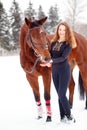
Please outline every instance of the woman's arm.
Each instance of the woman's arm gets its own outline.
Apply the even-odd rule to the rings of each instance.
[[[69,45],[67,45],[63,52],[61,57],[56,58],[52,58],[53,63],[60,63],[65,61],[68,57],[72,49],[73,48]]]

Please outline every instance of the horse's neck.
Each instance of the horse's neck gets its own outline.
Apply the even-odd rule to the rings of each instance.
[[[21,29],[22,34],[26,36],[27,32],[28,32],[28,26],[25,24],[24,24]]]
[[[51,45],[51,41],[53,38],[54,34],[48,34],[47,32],[47,36],[49,49],[50,51]]]
[[[53,38],[54,34],[48,34],[47,32],[47,38],[49,39],[50,43]]]

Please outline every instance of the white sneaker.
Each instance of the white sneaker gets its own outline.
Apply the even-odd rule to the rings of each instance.
[[[71,123],[75,123],[76,121],[72,115],[68,116],[67,117],[67,122]]]
[[[67,117],[65,115],[61,120],[61,122],[66,123],[67,119]]]
[[[61,122],[66,123],[75,123],[76,122],[72,115],[68,116],[64,116],[61,120]]]

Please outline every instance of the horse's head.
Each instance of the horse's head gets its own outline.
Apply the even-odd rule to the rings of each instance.
[[[39,20],[33,20],[25,18],[25,22],[27,25],[29,29],[28,28],[27,42],[28,46],[32,48],[36,56],[39,57],[42,62],[47,61],[45,62],[50,62],[51,60],[51,58],[48,47],[48,41],[45,29],[43,28],[43,24],[44,24],[47,18],[46,16],[45,18],[43,18]]]

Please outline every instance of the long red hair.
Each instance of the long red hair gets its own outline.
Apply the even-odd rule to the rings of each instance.
[[[62,22],[60,23],[59,23],[56,29],[56,31],[52,40],[52,42],[54,42],[58,41],[59,37],[58,31],[60,26],[60,25],[64,25],[65,27],[65,33],[66,31],[65,35],[66,43],[71,45],[73,49],[74,48],[77,46],[75,38],[72,30],[66,22]]]

